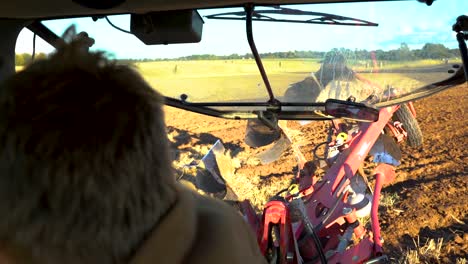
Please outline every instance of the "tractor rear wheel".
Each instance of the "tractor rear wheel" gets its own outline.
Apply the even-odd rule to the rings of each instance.
[[[407,131],[407,144],[412,147],[420,147],[423,143],[423,135],[419,125],[416,119],[411,112],[409,108],[406,104],[402,104],[398,110],[394,114],[395,120],[399,121],[403,124],[403,128]]]

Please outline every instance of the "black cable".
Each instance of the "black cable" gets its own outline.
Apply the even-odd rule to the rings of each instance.
[[[131,32],[121,28],[112,23],[106,15],[105,17],[106,21],[113,27],[118,30],[125,33],[129,34],[133,34]]]
[[[34,33],[33,38],[33,49],[32,51],[31,62],[33,62],[35,58],[36,48],[36,33]]]
[[[312,226],[307,227],[307,225],[306,224],[306,229],[312,237],[314,241],[319,257],[321,264],[328,264],[326,256],[323,250],[323,246],[322,245],[319,237]]]
[[[285,188],[277,192],[273,197],[278,197],[283,193],[288,191],[289,190],[289,186],[288,188]]]
[[[307,214],[304,203],[301,199],[298,199],[297,202],[299,204],[295,205],[299,208],[297,208],[301,214],[302,218],[302,220],[305,230],[306,234],[310,235],[311,236],[317,250],[319,259],[321,264],[328,264],[327,259],[325,253],[324,253],[322,244],[320,239],[317,233],[315,228],[314,227]]]
[[[323,154],[326,156],[322,157],[318,157],[320,156],[317,154],[318,149],[323,145],[328,144],[330,143],[326,141],[324,142],[323,142],[315,146],[313,150],[313,155],[315,159],[320,160],[326,160],[326,157],[327,153]]]

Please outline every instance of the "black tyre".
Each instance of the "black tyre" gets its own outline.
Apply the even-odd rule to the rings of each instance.
[[[399,121],[403,124],[403,128],[407,131],[407,144],[412,147],[420,147],[423,143],[423,135],[418,123],[414,116],[412,114],[409,108],[406,104],[402,104],[398,110],[394,114],[395,120]]]

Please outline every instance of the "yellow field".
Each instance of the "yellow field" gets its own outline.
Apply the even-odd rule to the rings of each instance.
[[[192,102],[225,101],[266,101],[268,97],[265,87],[254,60],[249,59],[245,60],[169,61],[145,62],[136,64],[137,68],[154,88],[163,94],[175,98],[180,98],[182,90],[188,96],[188,100]],[[319,69],[320,63],[316,60],[294,59],[265,59],[263,62],[275,95],[279,97],[283,96],[286,90],[291,84],[302,80]],[[413,89],[421,87],[429,81],[434,82],[446,78],[439,73],[410,73],[406,74],[388,73],[363,73],[361,75],[384,87],[390,86],[399,88],[400,92],[407,92]],[[412,61],[410,67],[427,66],[433,65],[441,61],[430,60]],[[384,65],[383,69],[400,67],[406,69],[404,62]]]
[[[235,99],[240,100],[267,99],[267,93],[257,67],[254,60],[223,60],[201,61],[165,61],[137,63],[136,65],[145,78],[155,89],[168,96],[180,98],[180,91],[184,91],[189,97],[189,101],[226,101]],[[318,70],[320,65],[317,61],[311,60],[270,60],[266,59],[263,62],[274,92],[282,95],[290,84],[301,80]]]
[[[188,100],[192,102],[251,101],[266,101],[268,97],[266,89],[255,62],[252,58],[243,60],[214,60],[141,62],[135,64],[138,70],[151,85],[163,95],[175,98],[180,98],[182,92],[188,95]],[[263,63],[275,96],[281,98],[290,85],[303,80],[319,69],[320,65],[319,60],[309,59],[264,59]],[[399,88],[400,92],[407,92],[428,83],[439,81],[447,77],[442,73],[410,73],[406,74],[390,73],[361,73],[361,75],[384,87],[390,86]],[[410,62],[383,62],[380,69],[408,68],[441,64],[440,60],[422,60]],[[364,62],[357,62],[352,66],[356,70],[366,70]],[[20,71],[23,67],[18,65],[15,70]]]

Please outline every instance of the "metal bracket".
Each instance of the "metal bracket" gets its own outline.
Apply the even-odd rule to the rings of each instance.
[[[458,17],[456,22],[453,26],[453,31],[457,32],[457,33],[456,37],[458,42],[464,68],[465,78],[468,82],[468,49],[466,44],[466,40],[468,40],[468,28],[468,16],[464,15]]]
[[[261,59],[254,42],[253,35],[252,25],[254,6],[253,4],[248,4],[245,6],[246,18],[246,29],[248,42],[258,67],[266,88],[269,96],[269,102],[273,103],[274,102],[276,101],[269,81],[263,65]]]

